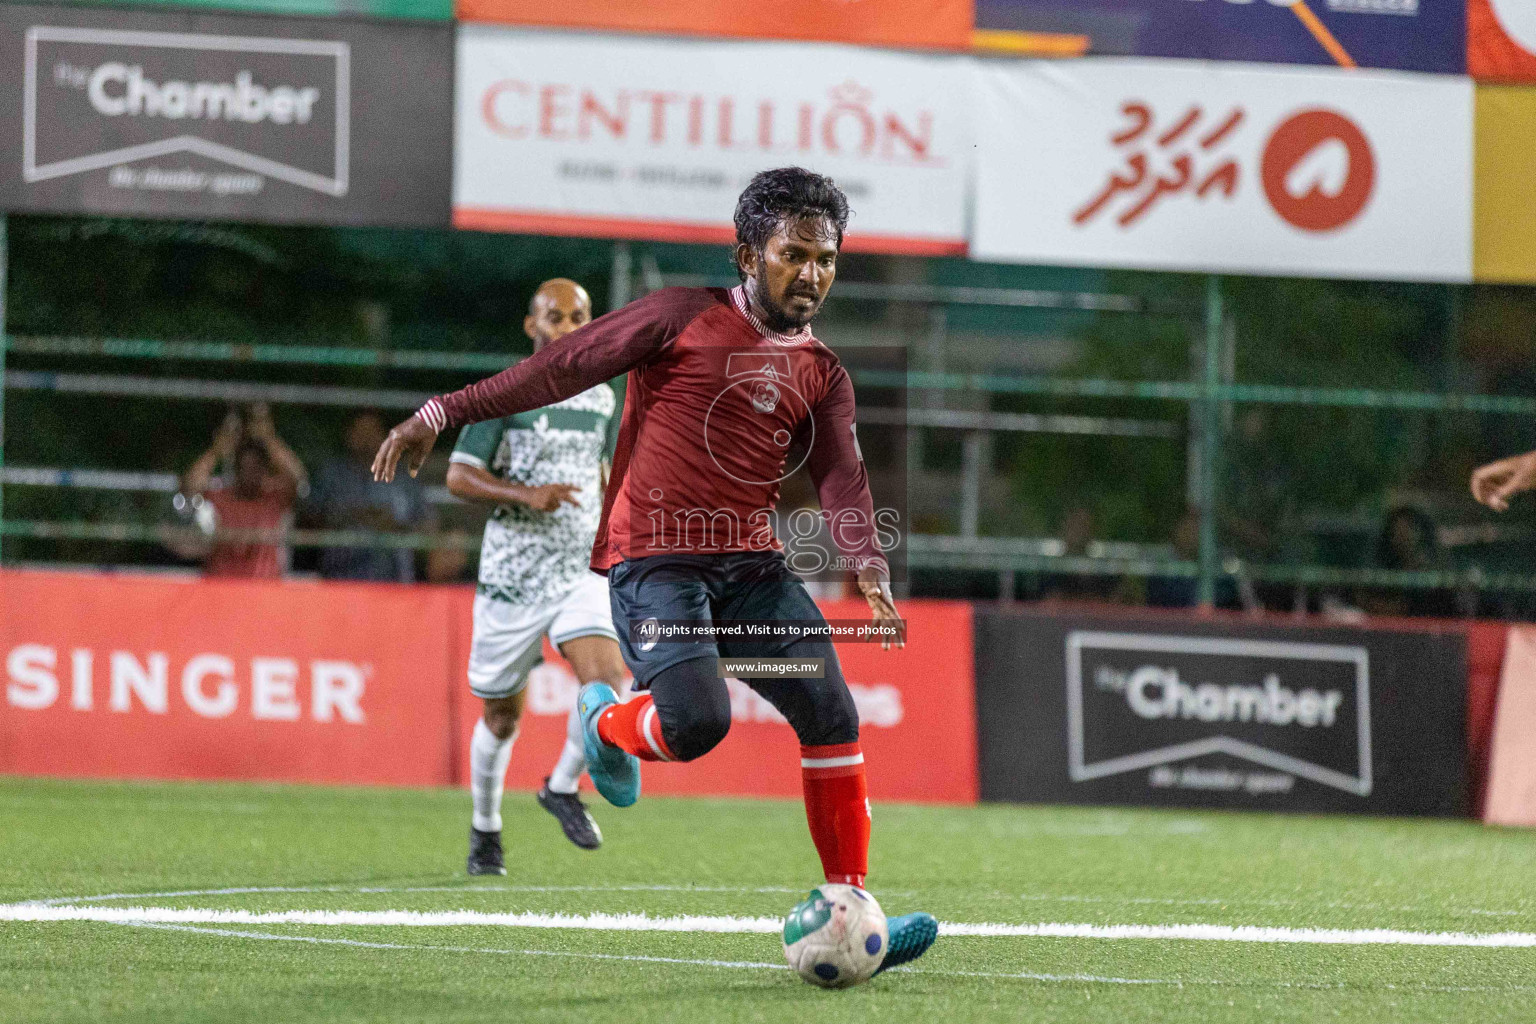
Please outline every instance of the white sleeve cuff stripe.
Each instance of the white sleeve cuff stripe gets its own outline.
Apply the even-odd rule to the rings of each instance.
[[[843,767],[864,764],[864,756],[860,753],[856,754],[838,757],[820,758],[802,758],[801,765],[803,769],[828,768]]]
[[[470,465],[482,469],[488,469],[488,465],[485,461],[474,455],[465,452],[455,451],[450,454],[449,459],[450,463],[457,463]]]
[[[440,433],[447,427],[447,418],[446,413],[438,399],[432,398],[415,414],[436,432]]]

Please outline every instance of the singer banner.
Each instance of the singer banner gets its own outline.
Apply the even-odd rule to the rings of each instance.
[[[80,777],[234,779],[421,786],[464,784],[469,731],[482,710],[465,677],[472,627],[472,588],[337,583],[176,580],[68,573],[0,571],[0,773]],[[907,648],[887,651],[872,643],[840,644],[839,658],[859,712],[872,796],[878,800],[974,802],[977,786],[970,606],[958,602],[914,601],[901,604],[910,626]],[[800,793],[799,750],[794,732],[772,706],[745,685],[730,680],[733,726],[721,745],[697,763],[646,765],[646,792],[789,797]],[[557,652],[545,646],[545,661],[530,674],[526,709],[508,778],[514,789],[536,790],[558,757],[579,683]],[[830,619],[868,619],[866,603],[824,602]]]

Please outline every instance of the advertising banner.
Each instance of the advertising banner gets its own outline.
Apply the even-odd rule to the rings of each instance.
[[[1092,54],[1169,57],[1384,68],[1453,74],[1464,73],[1467,48],[1466,15],[1462,0],[977,0],[976,23],[981,30],[1068,33],[1087,37]],[[1497,4],[1520,5],[1527,0],[1494,0]]]
[[[1474,220],[1474,277],[1480,281],[1507,283],[1536,283],[1536,201],[1536,119],[1536,87],[1479,85],[1476,90]]]
[[[1513,626],[1508,629],[1507,651],[1501,677],[1492,738],[1486,795],[1482,818],[1490,825],[1536,827],[1536,631],[1528,626]]]
[[[1270,810],[1455,815],[1467,812],[1466,653],[1464,636],[1341,629],[1285,628],[1244,623],[979,612],[976,643],[983,800],[1200,806]]]
[[[453,17],[453,0],[73,0],[80,5],[104,7],[143,7],[163,9],[171,6],[271,14],[329,16],[364,16],[384,18],[449,20]]]
[[[0,5],[0,146],[6,149],[0,174],[0,210],[305,223],[446,226],[451,173],[452,29],[448,24],[273,18]]]
[[[976,713],[972,688],[971,607],[960,602],[908,601],[899,605],[910,626],[906,649],[885,651],[877,644],[838,644],[839,661],[858,707],[871,796],[873,800],[967,803],[977,800]],[[730,680],[733,726],[723,742],[703,758],[688,764],[644,764],[643,784],[645,793],[797,797],[801,792],[799,749],[793,730],[768,702],[737,680]],[[547,648],[546,662],[531,675],[527,708],[507,781],[512,789],[537,790],[558,756],[566,734],[566,716],[579,686],[568,666]],[[862,601],[820,603],[827,619],[867,620],[869,607]],[[458,744],[464,751],[480,705],[465,690]]]
[[[414,785],[442,784],[449,772],[444,667],[454,655],[454,591],[381,586],[199,581],[6,571],[0,575],[0,656],[4,673],[0,709],[0,772],[70,776],[227,779]]]
[[[1468,35],[1468,71],[1474,77],[1490,81],[1519,82],[1536,82],[1536,4],[1528,0],[1467,0]]]
[[[192,581],[79,574],[6,571],[0,574],[0,773],[95,777],[232,779],[398,785],[464,784],[469,731],[482,708],[465,679],[472,624],[473,589],[297,582]],[[976,729],[970,607],[959,602],[903,602],[911,633],[905,650],[883,652],[877,644],[839,644],[839,657],[860,712],[872,796],[878,800],[972,802],[977,798]],[[772,707],[745,686],[732,680],[733,727],[723,744],[695,764],[646,765],[646,792],[773,796],[800,793],[799,751],[794,733]],[[546,646],[546,662],[531,673],[527,706],[508,777],[512,789],[536,790],[557,759],[578,685],[567,664]],[[828,618],[867,619],[865,603],[826,602]]]
[[[989,64],[982,69],[979,117],[991,128],[979,136],[976,227],[971,252],[980,259],[1108,267],[1399,280],[1464,281],[1471,275],[1472,87],[1466,79],[1383,72],[1257,68],[1231,65],[1087,58],[1078,61]]]
[[[610,0],[570,0],[557,4],[526,0],[457,0],[454,7],[459,20],[677,35],[698,35],[834,41],[876,46],[962,49],[968,46],[974,18],[972,0],[927,0],[919,5],[906,0],[763,0],[753,3],[723,3],[718,0],[649,0],[643,3],[615,3]]]
[[[1485,621],[1466,622],[1467,652],[1467,706],[1466,719],[1470,790],[1474,810],[1480,809],[1485,801],[1497,702],[1503,671],[1509,628],[1505,623]]]
[[[464,24],[458,41],[454,223],[461,228],[721,243],[733,240],[732,218],[736,197],[754,172],[794,163],[832,176],[848,192],[854,212],[847,239],[848,249],[930,254],[963,253],[971,154],[969,67],[957,60],[826,45],[695,41],[525,31]]]

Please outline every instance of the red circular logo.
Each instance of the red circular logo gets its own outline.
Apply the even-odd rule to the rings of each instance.
[[[1265,145],[1260,172],[1264,191],[1275,211],[1290,224],[1305,231],[1322,232],[1337,229],[1355,219],[1369,201],[1375,181],[1375,161],[1369,142],[1357,126],[1342,115],[1329,110],[1309,110],[1295,114],[1278,126]]]

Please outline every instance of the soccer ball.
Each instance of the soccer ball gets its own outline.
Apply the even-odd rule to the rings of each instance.
[[[889,936],[885,914],[874,897],[859,887],[843,884],[825,884],[812,891],[809,897],[795,907],[786,918],[783,931],[783,944],[787,962],[806,982],[823,988],[845,988],[868,980],[883,963]]]

